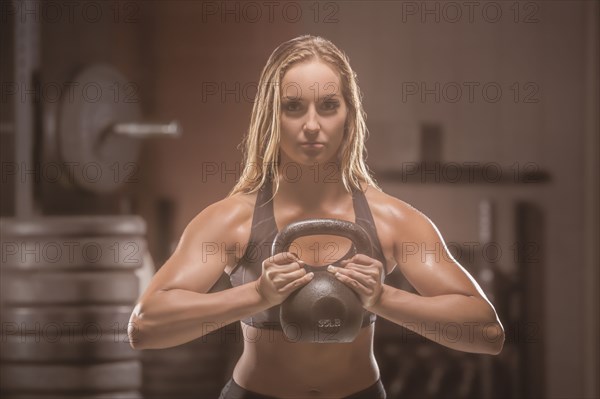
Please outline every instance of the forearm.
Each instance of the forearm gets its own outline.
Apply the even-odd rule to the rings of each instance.
[[[200,293],[179,289],[166,290],[157,292],[144,303],[136,306],[132,315],[128,331],[131,346],[137,349],[158,349],[176,346],[191,341],[219,328],[253,314],[267,309],[272,306],[262,298],[256,289],[255,281],[246,284],[222,291],[211,293]]]
[[[504,333],[493,311],[487,302],[476,297],[456,294],[425,297],[394,288],[388,285],[383,285],[383,291],[379,301],[368,310],[440,344],[450,348],[466,352],[496,354],[501,351],[504,340]]]

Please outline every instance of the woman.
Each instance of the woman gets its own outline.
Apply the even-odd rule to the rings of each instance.
[[[240,320],[244,337],[244,350],[220,398],[386,398],[373,350],[374,319],[381,316],[453,349],[477,353],[498,354],[501,350],[504,339],[503,329],[493,307],[472,277],[450,256],[437,229],[427,217],[404,202],[382,192],[370,175],[365,163],[364,146],[367,130],[356,78],[344,54],[330,42],[322,38],[306,35],[281,44],[270,57],[262,73],[249,131],[244,141],[245,168],[239,181],[228,197],[208,207],[196,216],[186,228],[173,255],[156,274],[132,314],[130,334],[133,348],[166,348],[193,340],[212,330],[205,326],[221,326]],[[311,281],[312,275],[302,267],[304,263],[324,266],[348,253],[351,243],[345,238],[328,236],[326,249],[315,237],[302,237],[295,242],[294,250],[270,256],[269,247],[278,230],[290,223],[309,218],[335,218],[355,222],[365,228],[374,243],[373,258],[360,253],[327,270],[358,294],[365,310],[363,325],[356,339],[350,343],[316,343],[294,342],[284,336],[279,323],[279,306],[290,293]],[[384,284],[383,279],[397,266],[420,295],[412,294]],[[229,274],[233,288],[207,293],[224,271]],[[419,249],[403,252],[407,242]],[[206,244],[211,244],[212,254],[207,256]],[[450,322],[453,334],[445,333]]]

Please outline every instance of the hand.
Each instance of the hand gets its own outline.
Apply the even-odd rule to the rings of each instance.
[[[335,274],[336,278],[344,283],[358,294],[364,307],[367,309],[376,304],[379,300],[383,291],[382,283],[384,275],[383,263],[364,254],[356,254],[351,258],[341,261],[339,265],[343,267],[328,266],[327,270]]]
[[[256,281],[256,289],[263,299],[273,306],[280,304],[295,290],[311,281],[314,273],[306,273],[304,267],[304,262],[298,258],[296,254],[289,252],[282,252],[263,261],[262,266],[262,274]]]

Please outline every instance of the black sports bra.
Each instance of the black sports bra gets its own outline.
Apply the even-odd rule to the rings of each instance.
[[[251,231],[249,241],[243,256],[229,274],[230,281],[233,287],[257,280],[262,273],[262,262],[270,256],[272,243],[278,231],[273,212],[273,202],[269,200],[272,194],[271,183],[268,179],[266,184],[259,190],[255,204]],[[385,260],[372,215],[365,196],[362,191],[353,188],[353,203],[357,224],[364,228],[369,235],[373,244],[373,258],[378,259],[385,266]],[[241,320],[245,324],[260,328],[283,330],[280,321],[280,306],[278,305]],[[366,326],[375,322],[377,315],[365,310],[364,313],[362,327]],[[350,258],[353,253],[352,248],[342,259]]]

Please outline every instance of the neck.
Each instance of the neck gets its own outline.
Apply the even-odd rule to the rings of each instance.
[[[344,187],[340,170],[339,165],[332,163],[321,165],[307,166],[296,163],[282,164],[279,167],[279,189],[277,195],[279,197],[287,203],[294,203],[306,211],[318,211],[328,206],[333,206],[347,199],[349,194]]]

